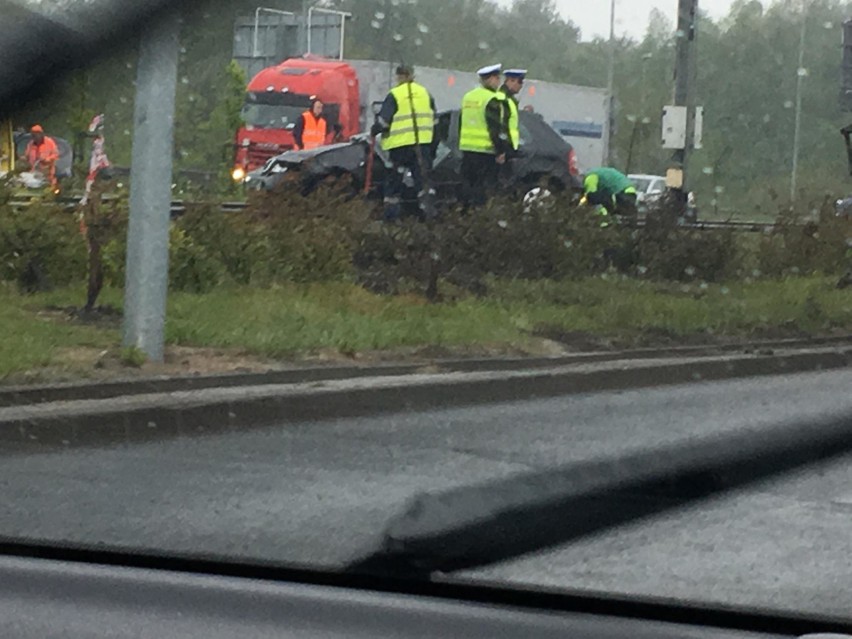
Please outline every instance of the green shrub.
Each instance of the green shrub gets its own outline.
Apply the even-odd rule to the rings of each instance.
[[[358,239],[355,261],[362,284],[377,292],[393,292],[410,282],[425,288],[428,296],[436,296],[439,279],[477,293],[484,293],[487,279],[521,279],[525,280],[577,278],[604,270],[608,264],[604,254],[624,246],[628,233],[614,226],[601,228],[600,219],[588,209],[573,207],[569,201],[555,197],[537,205],[526,207],[518,201],[498,199],[479,209],[466,213],[457,210],[445,213],[437,222],[426,224],[413,220],[391,225],[375,225],[366,229]]]
[[[243,212],[224,213],[214,206],[194,206],[176,221],[177,228],[192,240],[195,245],[203,248],[208,258],[217,262],[223,267],[225,277],[238,284],[245,285],[252,283],[261,266],[270,260],[268,236],[265,226],[256,222]]]
[[[194,293],[207,293],[226,281],[226,269],[224,265],[208,248],[197,242],[196,238],[191,237],[179,226],[173,225],[170,232],[169,255],[169,289]]]
[[[147,357],[143,351],[136,347],[126,347],[121,350],[120,356],[120,360],[125,366],[135,368],[141,368],[147,361]]]
[[[693,281],[716,282],[732,279],[740,273],[743,265],[744,252],[734,231],[704,231],[690,230],[680,226],[678,218],[662,210],[649,215],[644,226],[635,234],[632,246],[634,271],[653,279],[689,282]]]
[[[850,266],[847,256],[852,238],[852,219],[835,216],[832,202],[827,199],[817,207],[785,212],[778,217],[774,231],[762,239],[758,249],[757,260],[762,273],[775,277],[791,275],[820,273],[835,274],[842,272]]]
[[[34,203],[27,208],[16,210],[9,206],[0,206],[0,276],[3,280],[16,282],[20,290],[26,292],[37,292],[83,280],[86,273],[86,245],[74,216],[54,205],[43,203]]]
[[[358,238],[369,223],[369,210],[361,199],[351,197],[347,191],[326,187],[307,197],[289,191],[259,194],[250,202],[246,223],[257,232],[252,236],[258,259],[252,270],[259,283],[332,281],[348,279],[353,275],[352,258]]]

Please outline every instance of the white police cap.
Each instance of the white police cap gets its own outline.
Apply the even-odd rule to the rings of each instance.
[[[505,77],[525,78],[528,72],[526,69],[508,69],[503,72]]]
[[[485,77],[490,76],[495,74],[499,74],[502,69],[502,64],[496,64],[480,68],[477,72],[478,76]]]

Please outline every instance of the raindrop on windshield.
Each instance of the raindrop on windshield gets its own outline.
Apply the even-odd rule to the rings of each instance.
[[[403,41],[404,38],[402,34],[398,33],[396,33],[395,35],[394,33],[393,39],[395,42],[399,42]]]
[[[381,24],[379,21],[375,20],[374,19],[371,23],[372,28],[376,29],[380,29],[382,25]]]
[[[487,42],[483,41],[481,41],[478,46],[480,50],[487,50],[491,47],[490,46]]]
[[[421,33],[425,34],[429,33],[429,26],[423,23],[419,23],[418,25],[418,29]]]
[[[374,17],[378,20],[382,20],[385,18],[385,14],[382,12],[378,11],[374,13]]]
[[[708,166],[703,168],[702,172],[706,175],[713,175],[714,171],[713,167]]]

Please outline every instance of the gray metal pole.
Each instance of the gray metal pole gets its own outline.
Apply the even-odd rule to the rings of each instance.
[[[307,52],[308,46],[308,31],[309,31],[307,23],[308,19],[309,4],[309,0],[302,0],[301,20],[299,23],[299,44],[301,50]]]
[[[257,59],[258,55],[258,40],[259,20],[259,16],[262,9],[261,7],[257,7],[255,11],[255,18],[254,25],[253,38],[252,57]]]
[[[683,170],[683,184],[682,191],[688,194],[688,163],[689,153],[694,142],[695,108],[693,82],[696,68],[694,48],[697,31],[696,17],[697,19],[698,0],[679,0],[678,11],[675,81],[674,105],[687,107],[686,148],[676,150],[673,155],[673,164]]]
[[[797,179],[800,144],[801,125],[803,90],[803,83],[805,75],[804,62],[806,39],[807,15],[808,5],[806,1],[803,1],[802,12],[802,20],[797,71],[796,102],[792,165],[790,189],[790,200],[791,206],[795,203],[797,190]]]
[[[610,24],[609,47],[608,74],[607,80],[608,120],[607,143],[606,154],[607,162],[610,166],[614,164],[614,158],[612,138],[615,127],[615,118],[614,107],[615,103],[614,94],[615,62],[616,45],[615,42],[615,22],[616,0],[611,0]]]
[[[173,12],[147,27],[142,36],[137,71],[131,175],[130,214],[128,234],[124,318],[124,346],[140,348],[151,361],[162,362],[164,354],[164,330],[168,281],[169,241],[175,95],[179,46],[179,18]]]

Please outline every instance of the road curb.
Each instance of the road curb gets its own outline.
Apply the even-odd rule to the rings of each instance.
[[[409,375],[338,380],[306,384],[283,384],[154,394],[108,400],[85,400],[0,409],[0,443],[10,452],[30,443],[39,446],[94,446],[157,440],[168,437],[205,435],[279,424],[467,406],[592,392],[626,390],[707,381],[844,368],[852,365],[852,347],[758,355],[717,356],[690,360],[642,360],[584,364],[543,370]]]
[[[624,361],[673,357],[694,357],[733,353],[768,353],[780,349],[805,348],[836,345],[852,347],[852,335],[818,338],[770,340],[745,343],[693,346],[680,346],[619,351],[601,351],[580,353],[557,357],[437,359],[424,358],[413,362],[364,365],[313,365],[254,373],[235,373],[130,379],[102,382],[79,382],[32,386],[13,386],[0,389],[0,408],[30,404],[89,399],[105,399],[131,395],[188,391],[216,388],[246,387],[260,385],[306,383],[370,377],[391,377],[417,374],[427,370],[438,372],[481,372],[552,368],[583,363]]]

